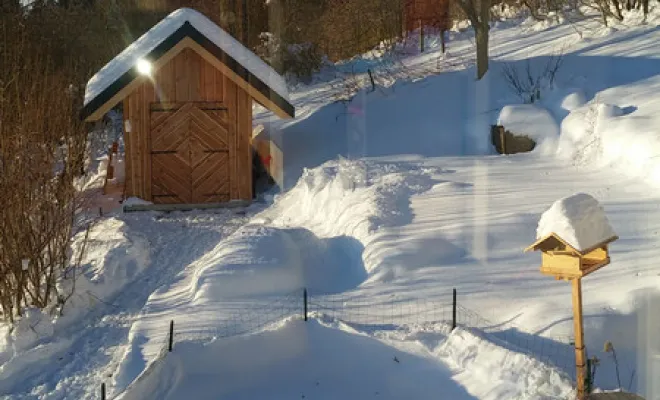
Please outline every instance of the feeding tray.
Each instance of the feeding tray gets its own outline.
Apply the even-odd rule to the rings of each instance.
[[[541,273],[553,276],[557,279],[563,279],[568,280],[577,278],[581,278],[607,265],[610,261],[608,245],[619,238],[617,236],[613,236],[589,248],[582,250],[577,249],[564,240],[555,233],[551,233],[532,244],[525,251],[542,251],[542,264],[540,268]]]

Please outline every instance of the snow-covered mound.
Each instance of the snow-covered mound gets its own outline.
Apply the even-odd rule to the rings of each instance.
[[[208,339],[223,333],[228,326],[235,332],[253,329],[254,325],[261,324],[249,315],[269,312],[268,306],[272,301],[269,296],[278,296],[281,301],[288,293],[297,292],[296,299],[301,295],[303,287],[316,294],[329,293],[353,289],[365,280],[367,275],[362,264],[362,246],[357,240],[344,236],[320,238],[304,228],[292,229],[279,228],[258,224],[249,224],[244,226],[190,266],[175,284],[162,288],[151,295],[144,309],[144,317],[132,326],[129,338],[131,345],[127,348],[114,379],[116,388],[124,388],[158,355],[163,345],[162,332],[171,319],[177,323],[177,340],[194,339]],[[261,298],[267,299],[259,304]]]
[[[537,228],[537,239],[542,238],[552,233],[556,234],[577,250],[586,250],[604,241],[616,236],[610,224],[603,208],[595,198],[585,193],[578,193],[558,200],[542,215]]]
[[[87,85],[84,98],[84,104],[87,104],[121,76],[136,66],[137,62],[148,54],[165,40],[185,23],[189,23],[255,76],[265,83],[284,99],[289,100],[288,91],[285,80],[266,63],[226,32],[202,14],[192,9],[182,8],[173,12],[130,45],[116,57],[107,64],[90,79]]]
[[[422,167],[417,163],[398,162],[381,162],[361,160],[348,160],[341,158],[337,161],[330,161],[317,168],[306,169],[295,187],[277,198],[273,207],[262,214],[260,218],[265,218],[268,222],[280,227],[303,226],[321,237],[344,235],[353,237],[364,243],[372,233],[380,228],[400,225],[409,221],[412,217],[407,206],[411,196],[425,191],[431,188],[434,182],[431,175],[441,169],[429,167]]]
[[[93,226],[85,244],[85,232],[80,232],[72,241],[73,258],[77,260],[81,253],[80,266],[76,271],[75,280],[70,276],[57,282],[59,293],[69,296],[60,315],[50,316],[47,310],[29,309],[19,321],[14,330],[7,335],[0,350],[0,394],[5,390],[3,383],[12,384],[12,377],[23,372],[30,367],[32,363],[40,363],[56,355],[67,348],[70,343],[66,338],[52,340],[54,334],[64,331],[98,306],[105,307],[107,301],[119,293],[124,286],[134,280],[150,262],[150,246],[146,239],[135,232],[131,232],[126,223],[116,218],[111,217],[102,220]]]
[[[82,252],[81,270],[77,272],[75,284],[70,280],[60,281],[60,293],[74,293],[65,305],[62,319],[68,322],[81,316],[91,308],[116,294],[128,283],[133,281],[150,263],[151,252],[148,240],[135,232],[130,232],[128,225],[120,219],[112,217],[101,220],[98,224],[94,225],[89,235],[88,243],[84,244],[84,233],[77,234],[73,243],[74,255]]]
[[[581,90],[575,90],[566,95],[561,102],[560,105],[564,110],[571,112],[587,103],[586,94]]]
[[[258,224],[244,226],[225,242],[219,246],[205,258],[194,275],[194,282],[190,289],[193,304],[200,305],[216,302],[236,296],[254,296],[292,292],[297,289],[306,288],[316,293],[329,293],[351,289],[363,281],[366,276],[361,260],[362,245],[354,239],[344,236],[328,238],[320,238],[304,228],[282,229]]]
[[[134,383],[118,400],[157,398],[163,400],[187,398],[193,392],[195,399],[289,399],[293,398],[332,399],[362,399],[367,398],[390,399],[436,399],[440,393],[442,398],[464,400],[477,398],[493,400],[534,399],[567,399],[572,394],[570,383],[556,371],[527,356],[497,346],[469,332],[457,329],[448,336],[433,329],[414,327],[402,335],[397,332],[377,331],[372,335],[359,332],[342,323],[327,324],[313,319],[307,322],[299,320],[286,320],[256,334],[202,344],[196,343],[182,343]],[[441,343],[434,347],[426,343]]]
[[[579,160],[583,163],[590,162],[613,162],[618,158],[612,152],[615,144],[608,141],[618,139],[608,134],[614,118],[621,116],[623,112],[619,107],[609,104],[598,104],[595,103],[576,108],[562,121],[561,134],[558,150],[558,155],[563,158]],[[625,149],[629,144],[622,142],[616,144],[620,151]],[[610,149],[610,156],[606,158],[605,148]],[[632,138],[624,134],[628,143]]]
[[[510,105],[503,108],[499,115],[498,124],[503,126],[514,135],[526,136],[534,140],[536,143],[535,151],[540,151],[544,153],[549,153],[554,150],[559,134],[559,126],[551,114],[546,109],[530,104],[523,104],[519,105]]]
[[[470,389],[470,394],[479,399],[495,400],[516,399],[522,400],[555,399],[571,399],[574,395],[570,378],[551,367],[527,355],[506,349],[493,342],[486,340],[477,333],[460,329],[456,329],[437,349],[434,353],[448,360],[448,365],[461,368],[465,371],[456,375],[454,379]]]
[[[364,249],[377,230],[407,223],[412,217],[406,207],[412,195],[430,189],[433,182],[429,175],[436,168],[421,168],[411,164],[340,160],[307,171],[295,188],[277,198],[274,206],[260,214],[187,268],[173,285],[164,287],[152,294],[144,309],[144,318],[133,325],[129,339],[131,343],[114,378],[116,388],[123,388],[147,367],[145,360],[154,360],[162,346],[162,328],[172,319],[177,321],[177,335],[181,338],[209,338],[228,325],[250,328],[252,321],[232,321],[243,307],[263,297],[284,295],[305,288],[316,295],[354,290],[368,278],[371,265],[364,255]]]

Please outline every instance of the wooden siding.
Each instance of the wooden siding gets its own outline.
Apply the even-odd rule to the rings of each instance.
[[[449,29],[449,0],[405,0],[404,7],[404,27],[405,32],[411,32],[420,27],[420,23],[427,27],[432,27],[443,30]]]
[[[249,94],[191,48],[185,48],[155,71],[150,79],[146,79],[124,99],[124,118],[130,121],[131,132],[125,132],[126,164],[126,195],[156,202],[171,202],[162,197],[159,201],[152,190],[161,190],[162,179],[183,179],[176,163],[166,165],[177,157],[160,152],[153,147],[152,140],[158,139],[161,132],[152,131],[166,127],[171,135],[183,134],[177,124],[187,124],[188,140],[204,145],[182,145],[192,157],[187,164],[190,170],[190,182],[181,184],[195,186],[184,200],[180,195],[175,201],[196,202],[235,200],[252,200],[252,167],[250,141],[252,128],[252,98]],[[193,104],[196,111],[189,111],[177,119],[169,120],[177,110],[182,110],[185,104]],[[227,176],[225,183],[218,181],[218,176]],[[163,177],[163,168],[168,169],[165,173],[168,177]],[[220,142],[228,144],[221,149]],[[151,180],[155,178],[161,180],[155,183]],[[158,171],[151,168],[158,164]]]

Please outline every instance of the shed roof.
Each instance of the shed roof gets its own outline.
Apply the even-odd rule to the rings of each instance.
[[[296,111],[289,101],[287,86],[283,78],[260,58],[202,14],[189,8],[182,8],[173,12],[130,45],[94,75],[88,82],[85,93],[83,109],[81,115],[82,119],[91,120],[100,119],[104,113],[123,98],[122,91],[134,82],[140,76],[135,67],[138,61],[144,59],[159,67],[157,61],[170,52],[190,47],[199,52],[203,57],[224,64],[231,73],[227,75],[243,87],[250,88],[251,95],[264,106],[283,117],[294,117]]]

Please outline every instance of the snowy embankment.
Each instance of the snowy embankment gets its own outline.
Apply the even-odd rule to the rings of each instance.
[[[250,315],[259,304],[269,304],[273,296],[283,296],[304,288],[316,294],[336,293],[355,289],[368,278],[369,266],[364,264],[363,249],[373,232],[380,228],[408,223],[412,217],[406,205],[410,196],[432,187],[428,175],[436,171],[432,168],[413,171],[386,163],[338,161],[307,172],[296,187],[278,199],[275,207],[263,212],[188,267],[173,284],[161,288],[152,294],[144,308],[142,317],[132,326],[126,354],[114,378],[115,390],[120,391],[133,381],[160,352],[169,321],[176,320],[177,341],[207,339],[223,334],[228,325],[234,332],[254,329]],[[294,304],[285,304],[287,312],[297,312]],[[281,312],[275,318],[289,315]]]
[[[140,312],[151,292],[172,280],[178,272],[244,223],[245,217],[230,210],[218,210],[214,212],[197,212],[161,214],[153,213],[137,213],[111,216],[102,219],[91,229],[73,294],[66,304],[62,316],[49,316],[39,312],[31,312],[30,317],[19,322],[17,329],[0,337],[0,398],[55,399],[97,399],[100,382],[115,369],[124,352],[123,348],[132,322]],[[82,232],[74,241],[74,254],[82,247],[84,236]]]
[[[447,326],[441,325],[404,327],[400,330],[373,330],[363,332],[343,323],[313,319],[305,323],[294,318],[278,322],[255,334],[202,343],[181,343],[176,350],[136,382],[120,400],[155,398],[166,400],[181,399],[193,393],[198,400],[223,398],[240,399],[268,398],[272,399],[311,398],[317,399],[362,398],[398,399],[402,398],[431,399],[441,398],[461,400],[476,399],[565,399],[571,397],[570,383],[554,370],[527,356],[507,350],[483,339],[478,334],[460,329],[450,333]]]
[[[62,334],[69,330],[88,313],[114,296],[128,283],[134,280],[150,262],[150,247],[147,239],[136,232],[132,232],[124,222],[115,218],[107,218],[92,227],[87,238],[84,232],[79,233],[73,240],[73,259],[77,261],[81,255],[80,268],[76,270],[77,276],[73,279],[61,280],[58,284],[58,292],[69,296],[60,315],[51,316],[45,311],[29,309],[11,333],[6,334],[4,344],[0,349],[0,375],[0,393],[7,390],[6,384],[10,386],[15,383],[16,376],[30,374],[27,370],[32,364],[56,357],[62,352],[68,350],[72,340]]]

